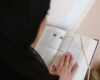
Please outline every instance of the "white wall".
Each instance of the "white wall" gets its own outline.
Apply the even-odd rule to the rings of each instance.
[[[62,28],[67,30],[68,31],[76,31],[78,28],[80,24],[81,24],[87,13],[93,4],[95,0],[51,0],[51,8],[48,13],[49,13],[48,18],[48,24],[54,25]]]

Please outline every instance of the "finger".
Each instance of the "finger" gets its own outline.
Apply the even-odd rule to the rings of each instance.
[[[78,64],[77,63],[75,64],[74,65],[71,71],[72,72],[72,76],[75,74],[78,68]]]
[[[53,65],[51,70],[51,74],[56,74],[56,69],[55,65]]]
[[[65,66],[68,67],[70,63],[71,58],[71,54],[67,53],[69,54],[66,56],[65,62]]]
[[[69,66],[70,71],[71,71],[73,66],[74,59],[71,55]]]
[[[63,67],[64,65],[65,59],[65,55],[63,56],[62,57],[59,63],[58,68],[59,69]]]

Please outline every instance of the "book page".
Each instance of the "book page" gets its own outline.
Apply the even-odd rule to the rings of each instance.
[[[96,47],[98,43],[97,41],[91,38],[85,37],[87,36],[82,36],[82,40],[84,48],[84,53],[87,53],[85,54],[88,62],[89,64],[91,61],[92,56],[93,57],[95,50]],[[90,46],[87,46],[88,45]]]
[[[55,58],[54,63],[53,61],[52,65],[56,65],[57,66],[62,56],[63,55],[68,53],[65,52],[69,52],[73,55],[74,61],[74,63],[77,62],[79,67],[74,77],[73,76],[73,80],[84,80],[86,73],[88,69],[90,63],[93,56],[93,54],[97,44],[97,41],[89,37],[82,36],[78,34],[72,33],[68,33],[70,34],[67,34],[59,49],[58,48],[57,56]],[[51,68],[50,69],[51,71]]]
[[[47,25],[44,31],[44,32],[41,37],[36,46],[36,48],[35,48],[42,58],[46,64],[49,69],[49,65],[50,66],[52,62],[55,57],[60,45],[61,45],[62,42],[66,34],[67,33],[63,30],[55,27],[50,27],[52,26]]]

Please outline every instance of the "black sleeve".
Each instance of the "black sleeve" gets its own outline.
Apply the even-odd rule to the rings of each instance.
[[[44,67],[37,59],[32,52],[28,50],[20,49],[15,48],[7,43],[3,42],[5,41],[0,40],[0,57],[6,65],[8,65],[6,68],[9,66],[13,71],[14,72],[18,73],[22,78],[21,80],[23,80],[25,78],[27,80],[58,80],[58,76],[54,76],[50,74],[49,73],[46,67],[45,68],[45,64]],[[4,71],[6,72],[5,73],[11,74],[10,73],[10,71],[8,70],[9,72]],[[13,72],[11,75],[14,74]],[[0,72],[2,74],[3,72]]]

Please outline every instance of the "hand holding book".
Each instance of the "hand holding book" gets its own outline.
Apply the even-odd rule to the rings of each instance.
[[[76,63],[73,64],[73,60],[74,60],[71,54],[69,52],[68,55],[63,55],[58,65],[58,66],[53,65],[52,67],[51,74],[56,75],[58,75],[60,79],[58,80],[72,80],[72,79],[76,72],[78,68],[78,64]]]
[[[90,67],[89,66],[91,62],[93,56],[98,43],[98,41],[90,37],[81,35],[80,34],[68,32],[62,29],[55,27],[56,26],[47,25],[40,39],[36,45],[35,48],[38,52],[44,61],[46,65],[47,66],[49,71],[51,72],[52,66],[55,65],[55,66],[59,65],[59,61],[60,61],[62,55],[67,55],[69,54],[65,52],[70,52],[74,59],[74,64],[76,61],[78,65],[78,69],[74,76],[72,80],[84,80],[86,74],[89,68],[90,70]]]

